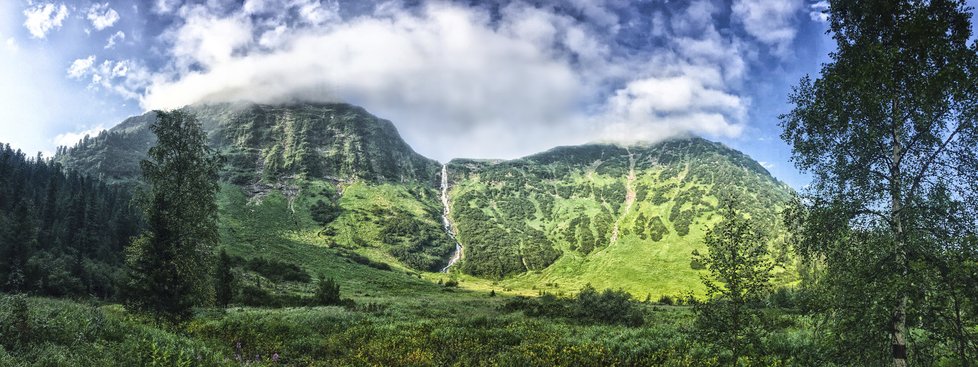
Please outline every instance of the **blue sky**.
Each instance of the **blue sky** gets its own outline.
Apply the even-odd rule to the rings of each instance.
[[[48,152],[146,110],[177,107],[196,102],[248,101],[270,103],[296,100],[353,102],[395,123],[406,140],[420,153],[442,161],[455,157],[513,158],[561,145],[598,141],[653,141],[692,133],[723,142],[760,160],[775,176],[800,189],[808,180],[789,163],[790,148],[778,138],[777,116],[787,111],[786,95],[803,74],[816,74],[833,46],[820,13],[825,3],[813,0],[607,0],[434,1],[226,0],[79,1],[16,0],[0,3],[0,141],[29,152]]]

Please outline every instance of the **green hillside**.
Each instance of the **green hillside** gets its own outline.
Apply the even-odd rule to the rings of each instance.
[[[513,161],[454,160],[448,164],[452,221],[465,258],[452,270],[468,287],[477,289],[504,288],[517,293],[531,293],[546,289],[557,293],[572,292],[589,283],[600,288],[621,288],[638,295],[673,295],[689,290],[701,292],[697,266],[690,261],[693,251],[703,251],[702,238],[706,227],[714,221],[714,208],[724,198],[732,198],[777,236],[777,213],[792,193],[761,166],[742,153],[697,137],[643,146],[589,145],[559,148]],[[359,256],[397,269],[432,273],[444,268],[453,253],[454,242],[441,227],[440,164],[415,153],[400,137],[391,122],[374,117],[361,108],[344,104],[307,104],[273,105],[221,104],[186,107],[201,120],[210,146],[225,158],[221,190],[223,242],[231,252],[243,258],[267,256],[310,266],[312,257],[303,255],[306,247],[325,248]],[[156,140],[147,127],[155,120],[154,112],[131,118],[96,137],[87,138],[74,147],[59,149],[57,160],[67,167],[117,184],[139,184],[139,162]],[[275,251],[265,248],[277,240],[291,244]]]
[[[721,200],[733,200],[775,236],[779,233],[778,213],[792,194],[790,188],[774,179],[763,167],[742,153],[699,138],[690,138],[643,146],[591,145],[555,148],[547,152],[511,161],[489,161],[455,160],[450,163],[452,218],[465,250],[461,270],[470,275],[502,280],[502,284],[511,288],[574,290],[589,282],[599,288],[622,288],[637,294],[670,295],[689,290],[700,291],[697,264],[690,263],[693,251],[704,251],[702,240],[706,228],[715,221],[714,210]]]
[[[215,104],[187,107],[201,122],[208,136],[208,144],[224,157],[222,200],[241,206],[258,204],[277,195],[287,200],[288,212],[252,224],[257,232],[275,232],[274,223],[286,220],[296,232],[310,232],[309,243],[352,249],[388,262],[421,270],[436,270],[444,266],[454,245],[440,225],[441,207],[434,188],[441,168],[437,163],[416,153],[403,141],[392,123],[369,114],[361,108],[345,104],[304,104],[282,105]],[[74,147],[59,149],[56,159],[66,167],[117,184],[138,184],[140,177],[139,161],[146,157],[148,149],[155,144],[155,137],[148,127],[157,117],[151,112],[127,120],[95,137],[87,137]],[[235,248],[249,244],[232,237],[223,243]],[[222,225],[237,219],[222,215]]]

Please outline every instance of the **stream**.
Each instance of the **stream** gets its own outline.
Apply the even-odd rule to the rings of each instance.
[[[455,243],[455,250],[450,258],[448,264],[440,271],[447,273],[449,269],[461,259],[463,253],[463,249],[461,245],[457,240],[449,217],[450,211],[450,206],[448,194],[449,185],[448,180],[447,164],[443,164],[441,174],[441,199],[443,207],[442,221],[444,229],[448,235]]]

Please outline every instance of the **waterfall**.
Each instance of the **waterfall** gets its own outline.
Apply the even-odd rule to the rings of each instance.
[[[448,235],[455,243],[455,249],[448,263],[441,271],[444,272],[448,272],[449,268],[454,265],[457,261],[461,259],[463,249],[461,245],[457,240],[451,223],[449,218],[450,210],[450,206],[448,194],[449,185],[448,178],[447,164],[443,164],[441,174],[441,199],[443,206],[443,212],[442,217],[444,229]]]

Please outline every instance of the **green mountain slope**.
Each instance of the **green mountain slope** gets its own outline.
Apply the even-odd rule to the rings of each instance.
[[[435,270],[445,265],[455,245],[439,225],[441,208],[435,183],[439,180],[440,164],[416,153],[404,142],[391,122],[372,116],[361,108],[345,104],[302,104],[280,105],[218,104],[186,107],[196,114],[208,136],[209,145],[226,159],[221,175],[228,184],[222,188],[221,199],[241,211],[261,212],[264,200],[275,195],[283,196],[289,210],[278,214],[298,233],[311,232],[306,244],[349,248],[418,270]],[[94,138],[86,138],[74,147],[60,149],[56,159],[68,168],[115,183],[136,184],[140,178],[139,161],[146,158],[148,149],[155,144],[155,137],[149,129],[156,116],[151,112],[128,120]],[[252,225],[269,227],[268,234],[280,236],[274,222],[269,219]],[[224,243],[232,247],[246,246],[248,242],[234,236],[226,237]],[[234,220],[234,216],[222,216],[222,226]]]
[[[704,229],[715,220],[714,209],[724,198],[736,198],[738,204],[778,236],[777,212],[792,192],[746,155],[709,141],[693,137],[644,146],[589,145],[559,148],[513,161],[455,160],[449,163],[451,218],[459,241],[464,245],[464,258],[452,271],[469,288],[503,288],[525,293],[546,289],[575,291],[588,282],[598,287],[622,288],[636,294],[675,294],[688,290],[701,291],[697,266],[690,261],[693,250],[701,251]],[[440,164],[416,153],[401,139],[392,123],[375,117],[358,107],[342,104],[241,105],[222,104],[186,107],[199,116],[212,147],[227,159],[222,173],[221,212],[222,243],[236,256],[281,258],[322,272],[323,264],[362,259],[354,268],[386,263],[400,273],[441,270],[453,253],[454,242],[441,227]],[[151,113],[131,118],[97,137],[85,139],[74,147],[60,149],[57,158],[64,166],[116,183],[139,184],[139,162],[156,140],[148,128],[156,116]],[[359,283],[357,272],[340,278]]]
[[[790,197],[791,189],[774,179],[763,167],[742,153],[699,138],[673,140],[648,146],[589,145],[557,148],[543,153],[511,161],[454,160],[448,166],[451,185],[452,218],[459,239],[465,248],[461,271],[471,275],[503,280],[504,285],[514,288],[560,287],[574,290],[587,282],[599,287],[623,288],[634,293],[674,294],[688,290],[700,290],[697,265],[690,262],[693,250],[703,251],[702,239],[706,227],[716,221],[715,210],[720,201],[732,199],[775,236],[779,235],[777,213]]]

